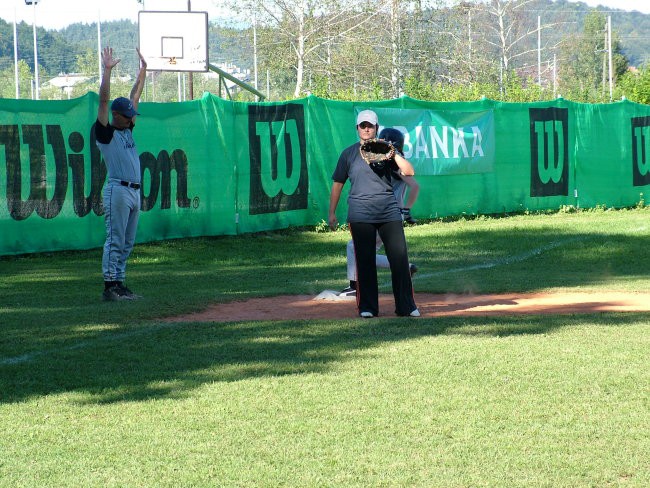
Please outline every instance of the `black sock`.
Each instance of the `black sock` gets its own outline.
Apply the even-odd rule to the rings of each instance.
[[[350,287],[354,289],[356,289],[356,281],[354,280],[350,280]]]
[[[120,282],[112,281],[105,281],[104,284],[105,284],[105,288],[106,290],[118,284]]]

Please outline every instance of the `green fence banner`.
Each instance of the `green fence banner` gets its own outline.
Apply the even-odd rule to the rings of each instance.
[[[176,103],[141,103],[134,133],[142,166],[141,213],[137,241],[141,242],[184,237],[230,235],[316,224],[327,219],[331,176],[341,150],[356,141],[356,113],[367,108],[377,111],[381,127],[394,127],[405,133],[405,156],[413,162],[422,191],[412,213],[417,219],[462,214],[484,214],[557,208],[562,205],[623,207],[639,203],[650,184],[650,107],[626,101],[600,105],[582,104],[561,100],[524,104],[497,102],[486,99],[474,102],[426,102],[405,97],[375,102],[339,102],[311,96],[288,102],[235,103],[206,93],[200,100]],[[47,101],[0,99],[0,255],[100,247],[104,240],[102,192],[107,172],[93,136],[99,97],[92,93],[73,100]],[[345,222],[347,184],[337,217]]]

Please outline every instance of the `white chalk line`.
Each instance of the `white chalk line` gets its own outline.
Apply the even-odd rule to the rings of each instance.
[[[81,341],[72,345],[54,349],[38,351],[0,360],[0,366],[7,366],[21,364],[38,358],[43,356],[82,349],[88,347],[92,347],[103,342],[114,342],[135,337],[139,335],[145,335],[153,332],[157,332],[166,328],[174,327],[178,325],[174,323],[163,323],[153,326],[110,335],[108,334],[101,337],[97,337],[92,340]]]
[[[441,276],[448,274],[479,270],[492,268],[500,266],[504,266],[524,261],[531,258],[541,255],[543,253],[568,244],[592,238],[589,236],[583,236],[581,237],[574,237],[555,241],[520,254],[464,267],[452,268],[430,273],[417,273],[413,279],[418,279]],[[389,281],[380,285],[382,288],[389,287],[393,284]]]

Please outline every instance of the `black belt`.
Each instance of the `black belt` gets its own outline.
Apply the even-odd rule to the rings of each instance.
[[[133,183],[126,181],[120,181],[120,184],[127,187],[132,188],[136,190],[140,189],[141,185],[139,184]]]

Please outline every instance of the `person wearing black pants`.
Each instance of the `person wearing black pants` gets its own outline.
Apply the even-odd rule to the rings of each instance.
[[[404,235],[402,220],[376,224],[359,222],[350,222],[350,228],[354,244],[357,267],[357,288],[365,291],[357,294],[357,303],[360,311],[368,311],[378,316],[378,284],[376,268],[375,241],[378,233],[384,243],[391,271],[393,293],[396,307],[395,314],[402,316],[408,316],[416,309],[413,296],[413,291],[406,242]]]
[[[345,183],[349,178],[351,185],[348,200],[348,220],[353,240],[357,266],[357,304],[360,316],[366,318],[376,317],[379,313],[378,300],[378,287],[376,261],[376,237],[378,233],[383,242],[390,265],[396,315],[418,317],[420,314],[415,303],[401,213],[393,192],[391,172],[397,171],[406,176],[415,175],[412,165],[397,152],[392,160],[384,165],[374,166],[366,162],[361,155],[360,148],[362,142],[375,138],[379,126],[377,116],[372,110],[363,110],[358,115],[356,125],[359,141],[342,152],[332,177],[333,182],[330,200],[328,223],[332,229],[336,229],[338,224],[336,210]]]

